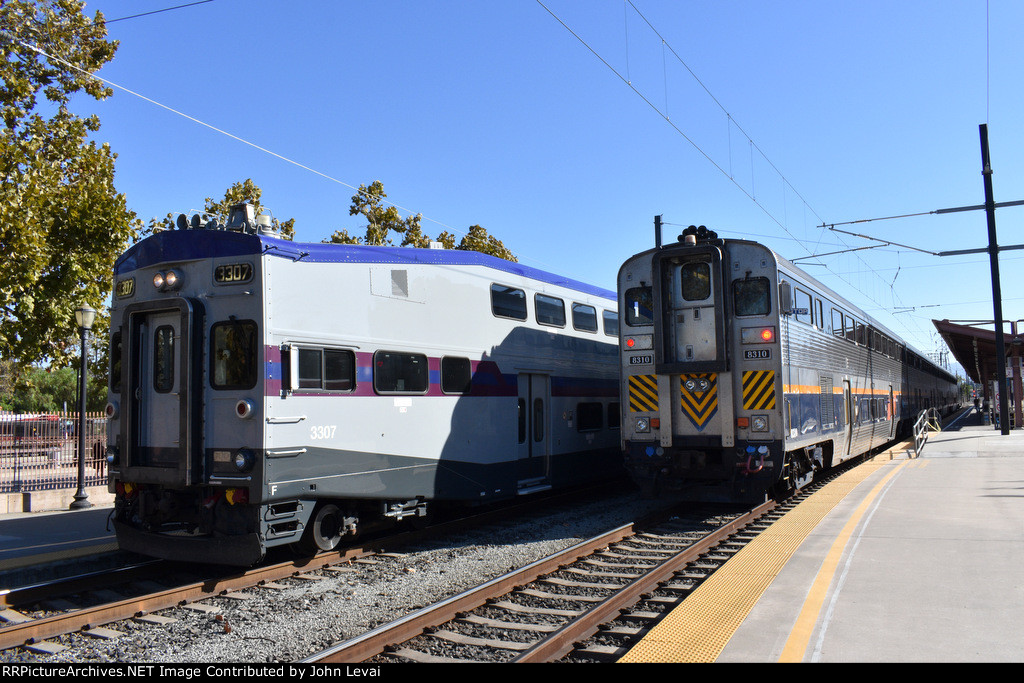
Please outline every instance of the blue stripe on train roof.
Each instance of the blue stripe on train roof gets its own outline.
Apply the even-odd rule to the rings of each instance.
[[[252,235],[220,230],[167,230],[155,234],[130,247],[115,263],[115,274],[126,273],[144,267],[162,263],[266,253],[288,259],[325,263],[429,264],[481,266],[568,288],[607,299],[616,300],[615,292],[541,270],[474,251],[401,247],[382,247],[317,243],[301,243],[260,235]]]

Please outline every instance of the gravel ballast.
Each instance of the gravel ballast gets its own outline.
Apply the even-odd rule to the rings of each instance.
[[[120,622],[107,627],[123,633],[112,641],[75,633],[55,640],[68,648],[53,655],[36,654],[23,649],[0,652],[0,661],[196,663],[215,662],[261,663],[295,661],[347,639],[568,547],[601,532],[634,521],[650,511],[664,507],[665,501],[645,500],[632,491],[588,503],[455,534],[423,546],[373,558],[371,562],[354,564],[350,572],[321,571],[315,581],[294,578],[279,582],[284,588],[261,587],[244,591],[249,599],[209,598],[201,603],[217,610],[206,612],[180,607],[160,612],[158,616],[174,619],[168,623]]]

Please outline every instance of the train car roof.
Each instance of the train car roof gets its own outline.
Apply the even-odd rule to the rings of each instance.
[[[860,308],[801,268],[762,243],[752,240],[732,238],[719,238],[720,242],[749,244],[761,246],[774,256],[778,264],[782,265],[786,270],[797,273],[822,294],[828,297],[835,303],[841,306],[908,348],[934,367],[943,370],[925,355],[908,343],[899,335],[887,328]],[[632,258],[643,255],[652,255],[657,252],[676,248],[685,249],[682,243],[669,242],[658,248],[651,249],[636,255]]]
[[[159,263],[263,254],[305,262],[363,264],[426,264],[456,266],[479,266],[574,290],[597,297],[616,300],[615,292],[556,274],[475,251],[335,244],[331,243],[303,243],[262,235],[220,230],[163,230],[135,244],[117,259],[114,267],[115,275]]]

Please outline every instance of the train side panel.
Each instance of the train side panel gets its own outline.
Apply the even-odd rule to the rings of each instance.
[[[422,515],[429,503],[479,503],[577,483],[614,471],[619,462],[617,368],[614,298],[602,290],[479,254],[301,244],[239,232],[190,230],[159,233],[130,249],[116,265],[117,297],[112,312],[112,358],[110,400],[111,488],[116,494],[115,525],[121,547],[161,557],[251,565],[273,546],[309,540],[322,549],[376,521]]]

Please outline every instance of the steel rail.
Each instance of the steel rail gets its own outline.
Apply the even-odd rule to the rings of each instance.
[[[637,578],[591,610],[584,613],[513,659],[514,663],[554,662],[572,651],[575,644],[597,633],[601,625],[613,620],[622,610],[638,602],[641,597],[672,577],[677,572],[741,529],[756,521],[778,505],[773,499],[721,527],[658,565],[651,571]]]
[[[462,613],[482,606],[487,600],[506,594],[543,576],[588,556],[601,549],[635,535],[642,524],[633,523],[622,526],[484,583],[478,586],[315,654],[302,661],[306,663],[356,663],[384,653],[388,647],[409,640],[456,618]],[[515,658],[513,662],[542,662],[557,659],[571,650],[573,644],[593,634],[602,624],[612,620],[625,607],[636,603],[640,596],[668,578],[676,571],[720,543],[738,530],[758,519],[777,505],[774,501],[769,501],[714,531],[655,567],[651,571],[628,584],[609,598],[548,636]]]
[[[36,643],[53,637],[118,621],[248,588],[331,565],[350,561],[375,553],[377,549],[361,548],[350,548],[340,552],[323,553],[311,558],[282,563],[253,569],[228,577],[207,579],[139,597],[135,597],[20,623],[0,627],[0,650]]]
[[[251,569],[225,577],[211,577],[167,590],[52,616],[0,626],[0,651],[74,632],[217,596],[323,568],[327,566],[349,562],[406,544],[506,517],[512,512],[529,509],[538,503],[567,501],[603,489],[606,483],[569,491],[444,522],[422,529],[400,533],[374,540],[362,545],[321,553],[313,557],[297,559]],[[48,584],[38,584],[28,587],[10,590],[1,598],[4,606],[45,598]],[[48,585],[65,585],[74,579],[57,579]],[[96,582],[99,574],[77,579]]]
[[[422,634],[429,628],[441,625],[455,618],[462,612],[479,607],[489,598],[502,595],[575,561],[611,544],[634,535],[635,523],[630,523],[619,527],[609,532],[567,548],[554,555],[546,557],[430,606],[423,608],[404,617],[320,652],[302,661],[306,663],[320,662],[327,663],[350,663],[361,662],[373,656],[383,653],[388,646],[405,641]]]

